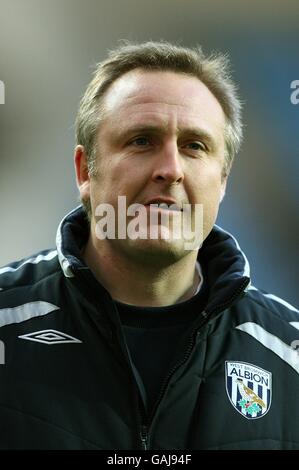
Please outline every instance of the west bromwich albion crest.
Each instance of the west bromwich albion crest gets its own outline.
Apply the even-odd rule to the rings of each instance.
[[[231,403],[238,412],[244,417],[250,419],[255,419],[260,418],[266,414],[270,409],[272,396],[272,373],[265,370],[252,364],[241,362],[225,361],[226,390]]]

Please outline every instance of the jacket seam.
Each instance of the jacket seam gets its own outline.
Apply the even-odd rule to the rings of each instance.
[[[271,308],[267,306],[267,307],[261,303],[256,299],[254,299],[251,297],[250,297],[247,299],[255,303],[261,307],[265,310],[270,312],[276,316],[278,318],[282,320],[284,320],[276,311]],[[287,323],[289,323],[288,320]]]
[[[9,291],[16,290],[20,288],[27,287],[34,287],[39,285],[39,283],[45,282],[52,276],[58,275],[60,274],[61,276],[61,270],[60,265],[55,271],[43,277],[36,282],[32,284],[26,284],[14,285],[11,287],[5,288],[4,286],[3,291],[0,291],[0,295],[2,293],[4,294]]]

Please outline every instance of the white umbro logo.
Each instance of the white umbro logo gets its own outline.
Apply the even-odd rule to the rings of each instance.
[[[83,343],[80,340],[65,333],[56,330],[50,329],[46,329],[48,330],[43,330],[24,335],[19,336],[17,337],[26,340],[38,342],[50,345],[54,344],[67,343]]]

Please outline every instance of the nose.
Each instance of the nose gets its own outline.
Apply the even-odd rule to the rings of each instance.
[[[181,157],[178,150],[176,142],[169,142],[164,144],[160,152],[159,152],[154,160],[154,164],[155,166],[153,171],[152,178],[155,182],[161,183],[164,182],[170,184],[176,184],[181,183],[184,179],[184,174]]]

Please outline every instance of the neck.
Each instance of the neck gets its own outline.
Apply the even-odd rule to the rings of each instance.
[[[117,301],[133,305],[144,306],[162,306],[174,304],[191,298],[195,293],[201,278],[195,267],[196,263],[197,251],[191,251],[184,257],[168,266],[157,266],[157,263],[150,264],[143,261],[130,258],[110,245],[109,240],[96,240],[90,235],[88,242],[83,251],[83,257],[86,263],[92,271],[96,278],[108,291],[112,297]]]

